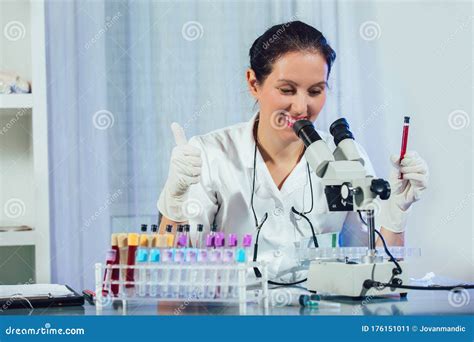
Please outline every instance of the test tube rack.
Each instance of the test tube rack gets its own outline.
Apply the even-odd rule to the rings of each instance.
[[[315,260],[330,261],[345,260],[345,259],[358,261],[367,253],[367,247],[321,247],[315,248],[305,242],[296,247],[296,254],[300,264],[303,265],[309,265],[310,262]],[[402,260],[410,258],[415,258],[421,256],[421,248],[407,247],[390,246],[388,248],[393,257]],[[388,260],[389,257],[383,248],[377,248],[377,255],[382,256],[383,258]]]
[[[104,307],[120,301],[125,312],[128,302],[184,302],[223,303],[239,305],[239,313],[243,315],[247,313],[247,304],[256,303],[263,306],[264,310],[268,311],[269,300],[268,289],[268,272],[265,263],[259,262],[248,262],[223,265],[209,264],[187,265],[165,264],[123,265],[107,265],[100,263],[95,263],[96,310],[101,311]],[[133,281],[127,281],[125,275],[128,269],[133,269],[134,275]],[[261,279],[250,276],[256,266],[262,273]],[[112,269],[119,269],[119,280],[111,280]],[[247,289],[259,290],[254,292],[256,296],[249,296]],[[116,285],[118,289],[117,293],[112,293],[112,285]],[[103,294],[104,289],[107,293]]]

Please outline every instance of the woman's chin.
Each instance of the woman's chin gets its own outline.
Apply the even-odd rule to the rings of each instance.
[[[294,142],[299,140],[298,136],[296,135],[291,127],[285,127],[285,128],[278,131],[279,135],[282,140],[287,142],[289,143]]]

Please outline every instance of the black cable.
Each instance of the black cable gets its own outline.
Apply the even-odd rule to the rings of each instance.
[[[391,283],[384,283],[377,281],[369,279],[365,280],[363,286],[367,289],[374,287],[383,289],[387,287],[400,289],[423,290],[439,290],[448,291],[461,288],[466,289],[474,289],[474,284],[462,284],[446,286],[435,285],[425,286],[406,285],[402,285],[401,279],[397,278],[393,278]],[[394,274],[395,276],[395,271],[398,272],[402,273],[402,270],[400,266],[388,249],[386,242],[381,233],[375,228],[374,230],[382,240],[383,246],[386,253],[390,258],[389,260],[393,262],[397,266],[394,270]],[[367,222],[363,218],[360,211],[359,213],[360,220],[367,226]]]
[[[259,235],[262,227],[268,217],[268,216],[267,212],[262,220],[262,221],[257,228],[257,230],[256,241],[254,245],[253,262],[256,262],[257,260]],[[282,283],[270,280],[267,280],[268,283],[272,285],[285,286],[290,286],[299,284],[304,282],[308,279],[306,278],[303,279],[295,282],[287,283]],[[254,267],[254,272],[256,277],[259,278],[263,276],[257,267]]]
[[[398,262],[397,261],[393,256],[389,250],[386,243],[384,238],[380,232],[376,229],[374,229],[374,230],[380,238],[382,241],[385,252],[390,258],[389,261],[393,262],[397,268],[393,270],[395,271],[396,269],[396,274],[394,271],[394,275],[397,275],[402,273],[402,269]]]
[[[402,269],[398,262],[397,261],[393,256],[389,250],[385,240],[381,233],[376,229],[374,227],[374,230],[380,238],[383,244],[383,249],[384,247],[385,253],[390,257],[389,261],[393,262],[394,263],[396,267],[393,271],[393,275],[397,275],[402,273]],[[367,222],[364,220],[360,211],[358,211],[359,216],[364,225],[368,226]]]
[[[309,210],[305,212],[301,212],[297,211],[293,206],[292,208],[292,212],[298,215],[306,220],[310,226],[312,234],[314,244],[315,248],[318,248],[319,246],[315,232],[312,224],[308,217],[305,215],[312,212],[314,204],[314,197],[312,183],[311,175],[309,167],[309,163],[307,161],[307,171],[309,179],[310,188],[311,200],[311,206]]]
[[[255,211],[253,203],[254,197],[255,186],[256,176],[256,165],[257,147],[257,143],[255,143],[254,157],[253,164],[253,169],[254,167],[253,174],[252,190],[251,197],[251,207],[253,214],[255,222],[255,226],[257,227],[258,230],[259,225],[257,217]],[[260,227],[261,229],[261,224]]]
[[[315,248],[319,248],[319,246],[315,232],[312,224],[308,217],[303,213],[299,212],[293,207],[292,206],[292,211],[296,214],[297,214],[306,220],[309,224],[311,229],[312,235],[313,240]]]
[[[253,173],[252,188],[251,199],[250,203],[254,218],[257,232],[254,247],[253,262],[257,262],[258,247],[259,235],[262,227],[268,217],[268,213],[265,213],[264,217],[259,225],[253,203],[254,201],[255,184],[256,178],[256,167],[257,147],[258,145],[257,138],[254,131],[255,144],[253,166]],[[313,240],[315,244],[315,247],[318,247],[318,242],[314,230],[314,228],[310,221],[305,215],[306,214],[310,213],[313,209],[314,202],[312,185],[311,176],[309,168],[309,164],[307,163],[308,172],[310,184],[311,192],[311,207],[309,211],[301,213],[296,211],[292,206],[292,211],[298,214],[307,220],[310,225],[313,236]],[[306,281],[307,277],[303,279],[298,281],[287,283],[282,283],[270,280],[267,280],[268,284],[282,286],[291,286],[300,284]],[[254,266],[254,272],[256,277],[260,278],[262,275],[258,268]]]
[[[268,281],[269,284],[273,285],[284,286],[282,287],[297,285],[302,283],[308,280],[305,278],[298,281],[289,283],[281,283],[269,280]]]
[[[369,280],[365,280],[363,286],[368,289],[372,287],[383,287],[381,288],[389,287],[401,289],[422,290],[442,290],[447,291],[457,289],[474,289],[474,284],[462,284],[446,286],[435,285],[425,286],[403,285],[396,284],[390,283],[383,283],[376,281],[368,279]]]

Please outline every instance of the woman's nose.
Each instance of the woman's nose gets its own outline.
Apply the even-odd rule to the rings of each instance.
[[[307,113],[307,109],[308,103],[306,96],[302,95],[298,96],[296,96],[292,105],[292,113],[297,115],[298,116],[304,115]]]

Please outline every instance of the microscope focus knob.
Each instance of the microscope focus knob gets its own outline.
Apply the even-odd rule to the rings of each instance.
[[[352,196],[354,192],[354,190],[351,183],[347,182],[346,182],[341,185],[341,195],[344,200],[346,200]]]
[[[383,200],[387,200],[390,196],[391,192],[390,183],[387,181],[383,179],[373,179],[371,183],[371,185],[370,190],[374,193],[378,195]]]

